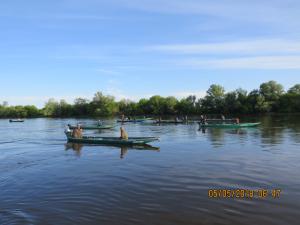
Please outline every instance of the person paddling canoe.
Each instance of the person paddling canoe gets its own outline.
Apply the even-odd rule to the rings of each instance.
[[[120,127],[120,138],[126,140],[128,140],[128,135],[124,128],[122,127]]]
[[[83,134],[82,136],[82,130],[80,126],[80,124],[78,124],[76,128],[73,129],[72,136],[75,138],[82,138]]]

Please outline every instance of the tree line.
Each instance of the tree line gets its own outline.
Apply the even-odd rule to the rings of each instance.
[[[157,116],[168,115],[188,115],[211,114],[257,114],[274,112],[275,113],[300,113],[300,84],[296,84],[287,91],[284,90],[283,86],[275,81],[271,81],[261,84],[259,88],[249,92],[241,88],[234,91],[226,92],[224,88],[220,85],[214,84],[210,86],[205,97],[198,99],[192,95],[180,100],[174,97],[164,97],[156,95],[148,99],[144,98],[136,102],[129,100],[116,101],[114,97],[97,92],[94,96],[92,100],[81,98],[75,99],[74,103],[70,104],[63,100],[58,101],[50,99],[41,110],[34,106],[9,106],[5,101],[0,107],[0,118],[19,117],[23,118],[28,117],[92,117],[113,116],[122,114],[134,116],[143,115],[153,115]]]

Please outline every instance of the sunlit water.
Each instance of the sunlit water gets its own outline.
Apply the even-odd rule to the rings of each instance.
[[[300,121],[299,116],[275,116],[255,119],[263,122],[261,127],[241,130],[207,129],[204,134],[197,125],[168,125],[160,126],[148,124],[130,124],[124,125],[130,136],[160,136],[160,142],[151,143],[161,150],[147,150],[106,146],[66,145],[66,139],[63,132],[67,123],[77,123],[74,119],[29,119],[22,123],[10,123],[6,120],[0,120],[0,224],[116,224],[120,225],[133,224],[165,225],[226,224],[300,224]],[[274,188],[283,189],[279,199],[268,198],[240,199],[212,199],[208,197],[208,189],[238,189],[236,188],[251,189],[264,188],[270,190]],[[119,131],[117,126],[113,131],[98,132],[90,131],[89,134],[107,136],[119,136]]]

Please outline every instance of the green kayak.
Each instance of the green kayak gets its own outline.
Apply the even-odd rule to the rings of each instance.
[[[107,129],[111,129],[115,127],[115,125],[99,125],[101,126],[97,125],[81,125],[80,127],[84,130],[96,130]],[[76,128],[78,126],[75,126],[69,125],[69,128],[72,129]]]
[[[183,124],[188,123],[186,121],[178,120],[179,121],[171,120],[159,120],[161,121],[158,120],[153,123],[160,124]]]
[[[203,124],[199,122],[200,127],[205,128],[242,128],[251,127],[255,127],[261,124],[262,123],[256,122],[258,123],[247,123],[231,124],[212,124],[214,123],[208,124]]]
[[[131,120],[127,119],[123,120],[123,121],[120,119],[117,120],[118,123],[140,123],[150,121],[153,119],[151,118],[143,118],[141,119],[129,119]]]
[[[127,146],[140,145],[144,145],[150,142],[156,141],[160,139],[156,137],[131,137],[127,139],[129,140],[122,139],[118,137],[108,137],[88,136],[84,136],[81,138],[74,138],[72,137],[70,132],[66,132],[66,137],[67,135],[68,142],[77,143],[95,144],[112,145],[123,145]]]
[[[10,119],[9,121],[10,123],[17,122],[23,123],[25,121],[21,119]]]

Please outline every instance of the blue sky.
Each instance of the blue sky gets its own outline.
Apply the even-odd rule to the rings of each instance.
[[[183,97],[193,93],[201,97],[212,83],[222,84],[227,91],[241,87],[251,90],[258,87],[260,83],[270,80],[275,80],[283,84],[286,89],[300,81],[300,2],[296,0],[217,0],[213,1],[193,0],[62,0],[1,0],[0,5],[0,75],[1,79],[0,102],[6,100],[12,105],[19,104],[34,104],[41,107],[48,98],[65,99],[71,103],[78,96],[91,98],[97,90],[117,97],[117,99],[128,98],[135,100],[157,94],[165,96],[171,95]]]

